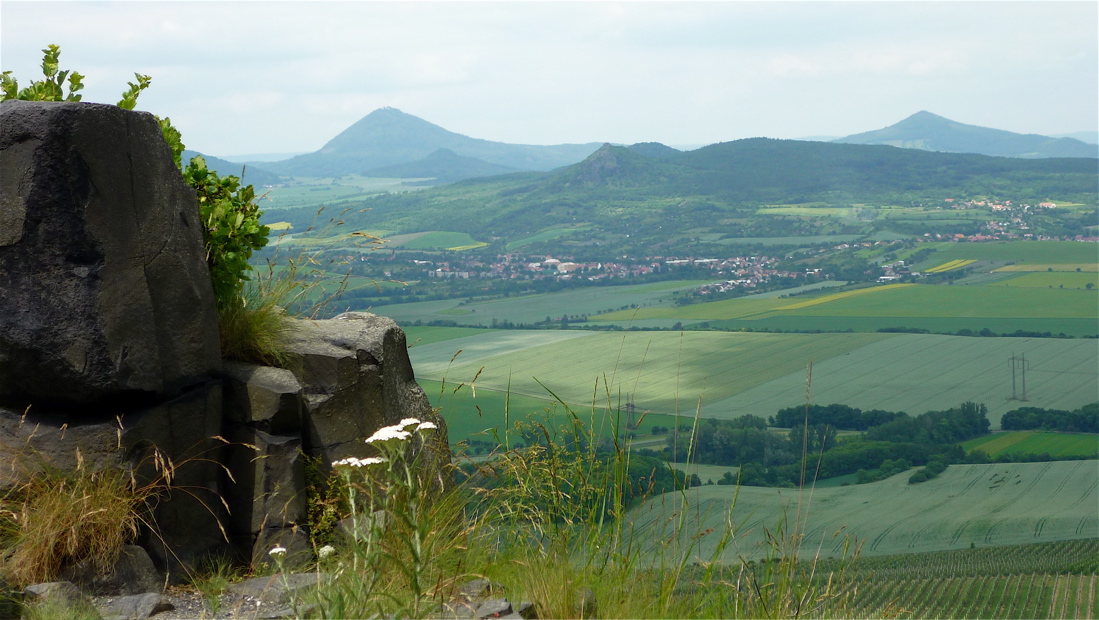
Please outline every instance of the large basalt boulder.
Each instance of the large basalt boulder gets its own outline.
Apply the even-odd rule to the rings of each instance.
[[[68,409],[75,417],[134,408],[170,398],[218,373],[220,362],[213,293],[203,247],[200,218],[193,190],[182,180],[153,115],[106,105],[72,103],[7,101],[0,104],[0,403],[16,408],[32,403],[38,408],[86,405]]]

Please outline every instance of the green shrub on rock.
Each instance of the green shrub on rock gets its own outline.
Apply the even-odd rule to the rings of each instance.
[[[250,278],[245,274],[252,269],[248,261],[254,250],[264,247],[268,243],[269,227],[260,224],[260,211],[251,185],[242,186],[240,179],[234,176],[221,177],[214,171],[207,168],[203,157],[195,156],[183,170],[184,179],[196,190],[202,221],[208,264],[210,268],[216,301],[220,307],[230,304],[238,304],[244,283]]]

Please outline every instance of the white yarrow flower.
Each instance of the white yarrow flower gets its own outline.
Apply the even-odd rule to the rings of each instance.
[[[365,440],[367,443],[382,442],[395,439],[402,440],[408,439],[412,434],[404,430],[402,426],[398,425],[379,428],[373,435]]]
[[[361,459],[359,462],[360,466],[371,465],[385,463],[387,460],[381,457],[368,457],[370,458]]]
[[[431,422],[421,422],[416,429],[418,431],[422,431],[436,429],[438,428],[437,425]]]
[[[406,418],[401,420],[396,426],[402,429],[402,430],[408,426],[416,425],[421,423],[420,419],[412,418]]]
[[[287,553],[286,547],[276,546],[269,551],[269,555],[277,558],[282,556]]]
[[[335,553],[335,548],[330,545],[325,545],[318,550],[318,554],[319,558],[323,559],[328,557]]]
[[[342,466],[361,467],[363,463],[358,459],[354,457],[349,457],[333,462],[333,466]]]

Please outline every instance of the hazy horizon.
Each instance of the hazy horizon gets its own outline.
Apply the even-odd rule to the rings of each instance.
[[[700,145],[751,137],[845,136],[889,126],[923,109],[962,123],[1024,133],[1051,135],[1093,131],[1099,124],[1099,5],[1093,2],[779,2],[625,3],[231,2],[6,2],[2,3],[2,65],[24,83],[40,75],[41,49],[52,42],[62,46],[61,67],[86,74],[85,100],[113,103],[136,71],[154,77],[137,108],[172,118],[190,149],[220,155],[311,152],[376,108],[392,106],[455,132],[487,140],[525,144],[661,142],[670,145]]]

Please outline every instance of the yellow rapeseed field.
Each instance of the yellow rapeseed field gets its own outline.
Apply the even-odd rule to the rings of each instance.
[[[840,299],[862,294],[878,292],[913,286],[914,284],[894,284],[877,287],[858,289],[815,298],[800,302],[775,308],[775,310],[794,310],[826,303]]]
[[[976,262],[975,260],[969,259],[956,259],[958,260],[953,260],[938,266],[927,270],[926,273],[938,273],[952,270],[960,268]]]

